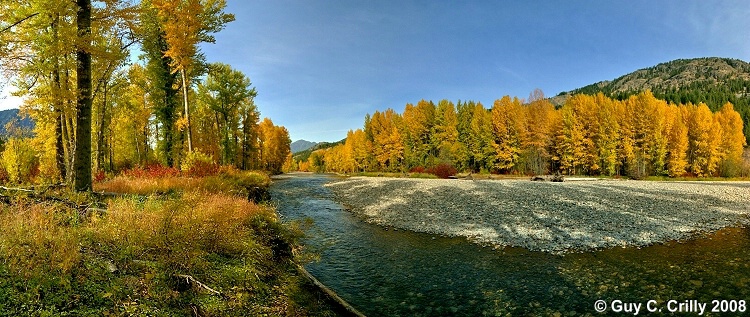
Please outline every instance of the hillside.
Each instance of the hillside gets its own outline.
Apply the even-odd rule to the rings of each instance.
[[[323,142],[317,143],[309,148],[302,151],[296,152],[293,151],[293,157],[295,161],[307,161],[311,153],[317,150],[322,149],[330,148],[345,143],[346,139],[341,140],[336,142]]]
[[[26,117],[22,118],[19,115],[19,109],[9,109],[0,111],[0,135],[6,135],[7,133],[6,129],[6,125],[13,120],[18,120],[18,126],[25,129],[33,130],[34,126],[34,122],[30,118]]]
[[[317,142],[313,142],[304,140],[299,140],[292,142],[290,146],[292,154],[297,153],[306,150],[318,144]]]
[[[710,58],[681,59],[659,64],[655,66],[638,70],[612,80],[595,83],[567,92],[563,92],[550,100],[557,105],[564,103],[568,96],[579,93],[590,94],[603,93],[610,97],[618,99],[625,99],[630,96],[646,90],[651,90],[657,98],[678,104],[695,103],[706,103],[714,112],[727,102],[732,102],[743,118],[745,135],[750,145],[750,87],[750,63],[738,59],[720,58]]]

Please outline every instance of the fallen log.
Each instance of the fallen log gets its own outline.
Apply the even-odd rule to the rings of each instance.
[[[345,310],[354,316],[359,317],[365,317],[365,315],[360,312],[339,296],[332,290],[326,286],[322,283],[305,269],[305,268],[300,265],[297,266],[299,272],[300,272],[317,287],[321,290],[333,300],[343,307]]]
[[[215,290],[201,282],[189,275],[181,274],[176,274],[175,277],[185,279],[188,284],[197,286],[198,287],[206,290],[214,294],[221,296],[221,292]]]

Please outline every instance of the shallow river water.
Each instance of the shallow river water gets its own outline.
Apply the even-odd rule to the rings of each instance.
[[[313,223],[305,242],[309,251],[318,253],[321,260],[306,265],[307,270],[367,316],[539,316],[601,315],[596,309],[602,299],[607,315],[633,315],[637,307],[640,315],[661,315],[682,308],[684,315],[697,316],[701,308],[694,303],[706,304],[704,315],[723,315],[710,310],[736,311],[733,315],[750,315],[746,302],[750,302],[750,229],[729,228],[685,242],[673,242],[642,248],[618,248],[592,252],[557,255],[514,248],[496,250],[471,243],[462,238],[448,238],[412,232],[389,230],[364,222],[335,201],[330,190],[322,185],[333,179],[329,176],[300,174],[275,180],[270,192],[284,221],[311,219]],[[646,306],[650,300],[654,313],[648,312]]]

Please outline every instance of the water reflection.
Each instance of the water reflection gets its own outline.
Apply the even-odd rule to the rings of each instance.
[[[447,238],[403,231],[387,230],[363,222],[334,202],[331,192],[321,185],[331,179],[325,176],[313,175],[277,180],[272,187],[272,196],[278,203],[279,213],[287,220],[311,218],[316,225],[309,231],[308,246],[321,254],[321,261],[306,266],[311,273],[368,316],[436,316],[577,315],[596,314],[592,306],[597,299],[638,302],[695,299],[706,302],[716,299],[750,299],[750,229],[726,229],[699,239],[683,242],[672,242],[640,249],[632,248],[619,248],[560,256],[514,248],[494,250],[476,245],[459,238]]]

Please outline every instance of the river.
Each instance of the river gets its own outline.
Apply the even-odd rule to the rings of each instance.
[[[677,308],[677,304],[692,300],[707,304],[707,310],[717,307],[737,311],[741,309],[739,300],[750,301],[750,229],[730,228],[685,242],[672,242],[641,248],[618,248],[592,252],[555,255],[516,248],[494,249],[473,244],[462,238],[449,238],[405,231],[389,230],[364,222],[335,201],[331,190],[322,186],[333,178],[325,175],[298,174],[275,179],[271,188],[271,194],[283,221],[313,220],[305,241],[308,251],[318,253],[321,260],[305,265],[308,271],[367,316],[471,316],[542,315],[560,316],[596,314],[595,301],[603,300],[609,313],[627,308],[617,302],[640,304],[640,315],[645,314],[647,301],[654,300],[652,308],[662,309],[662,314]]]

